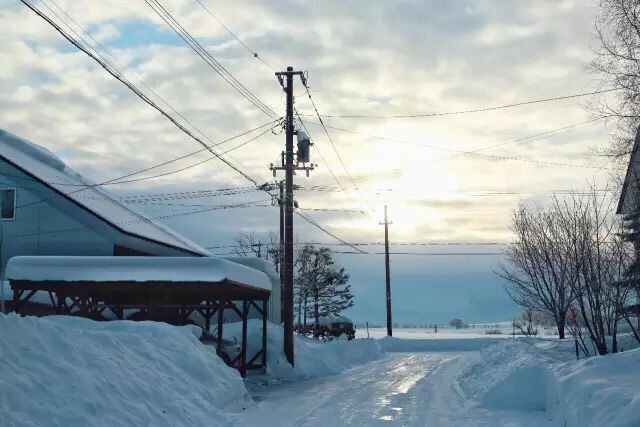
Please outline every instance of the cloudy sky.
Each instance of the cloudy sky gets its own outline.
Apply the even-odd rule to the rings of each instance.
[[[593,55],[593,23],[598,9],[589,1],[364,1],[201,1],[269,66],[257,59],[195,0],[161,0],[164,7],[238,80],[279,115],[284,114],[284,97],[273,71],[289,65],[308,72],[309,89],[322,115],[390,116],[461,111],[598,90],[599,79],[586,69]],[[593,119],[585,108],[595,97],[584,97],[484,112],[415,118],[324,118],[342,163],[318,122],[301,84],[296,81],[296,107],[305,119],[316,149],[311,154],[319,166],[309,179],[297,174],[296,183],[306,186],[327,185],[326,191],[299,191],[296,196],[301,208],[338,210],[308,212],[323,226],[346,241],[375,243],[383,240],[382,205],[388,204],[393,243],[508,243],[510,211],[520,202],[546,201],[555,190],[585,189],[590,183],[605,188],[611,172],[605,159],[594,155],[610,138],[606,124]],[[73,46],[18,0],[0,0],[0,127],[53,150],[75,169],[97,181],[104,181],[198,150],[199,146]],[[269,117],[241,96],[176,35],[143,0],[106,0],[99,2],[41,0],[34,4],[64,28],[69,24],[139,88],[211,144],[270,122]],[[393,246],[395,252],[417,252],[422,255],[394,255],[391,263],[396,320],[429,323],[458,315],[469,321],[494,321],[509,318],[517,310],[508,301],[494,272],[501,259],[499,246]],[[225,204],[257,200],[259,207],[213,211],[167,219],[167,223],[204,246],[225,246],[241,231],[277,232],[277,209],[262,206],[265,193],[251,192],[242,195],[190,199],[179,203],[141,206],[151,214],[180,213]],[[121,195],[242,187],[251,183],[217,159],[177,173],[143,181],[111,186],[110,190]],[[337,260],[350,272],[356,297],[355,319],[381,322],[384,317],[384,266],[381,245],[363,247],[373,255],[338,254]],[[275,130],[224,156],[260,182],[274,181],[267,164],[277,161],[285,138]],[[295,224],[298,241],[337,242],[299,219]],[[138,176],[153,175],[180,169],[208,158],[204,152]],[[219,146],[219,151],[231,150],[260,131]],[[450,255],[477,251],[483,255]]]

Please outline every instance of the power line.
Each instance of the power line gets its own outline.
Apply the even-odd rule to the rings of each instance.
[[[145,0],[148,6],[198,55],[201,59],[242,96],[268,116],[274,118],[278,117],[277,113],[263,102],[236,78],[218,61],[212,56],[210,52],[201,45],[177,20],[158,0]]]
[[[333,171],[329,163],[325,158],[321,151],[318,147],[317,144],[313,144],[313,146],[316,151],[320,156],[322,161],[325,165],[329,171],[334,180],[338,185],[349,200],[353,202],[351,195],[347,192],[345,188]],[[308,129],[305,123],[302,119],[297,109],[294,104],[293,110],[303,128],[309,137],[311,137],[311,134]],[[280,83],[283,89],[285,89],[283,81],[279,80]],[[308,89],[306,89],[306,83],[305,85],[305,89],[308,94]],[[361,210],[361,214],[365,212]],[[304,78],[303,83],[304,85]]]
[[[425,256],[491,256],[504,255],[504,252],[444,252],[440,253],[436,252],[427,252],[423,253],[415,252],[390,252],[389,255],[402,255]],[[332,251],[332,253],[341,254],[366,255],[385,255],[385,252],[369,252],[365,253],[350,251]]]
[[[91,46],[82,35],[75,31],[64,18],[59,15],[42,0],[42,4],[48,9],[76,35],[79,39],[83,41],[86,46],[92,48],[93,52],[110,65],[114,70],[118,70],[121,75],[124,75],[113,62],[120,64],[124,69],[129,71],[143,86],[165,105],[178,116],[197,131],[201,135],[211,143],[215,143],[211,138],[191,121],[183,115],[172,106],[150,86],[134,71],[112,54],[106,46],[96,39],[72,17],[53,0],[47,0],[51,3],[70,21],[83,33],[87,35],[95,44],[96,46],[100,47],[109,58],[105,58],[96,48]],[[114,61],[112,62],[108,59],[110,58]]]
[[[400,256],[500,256],[505,254],[501,252],[444,252],[440,253],[434,252],[390,252],[389,255]],[[333,254],[360,255],[385,255],[385,252],[369,252],[345,251],[332,251]],[[211,255],[213,256],[228,256],[237,255],[237,252],[227,252],[225,253],[217,253]]]
[[[482,147],[470,151],[471,153],[475,153],[516,143],[527,142],[537,139],[544,136],[554,137],[564,132],[572,130],[587,124],[591,125],[603,120],[603,118],[596,118],[564,126],[535,134],[517,138],[500,143]],[[457,155],[453,153],[453,155],[441,158],[437,160],[444,160]]]
[[[219,210],[223,210],[237,208],[253,207],[260,204],[264,204],[271,201],[269,198],[265,200],[249,201],[235,204],[217,205],[200,209],[168,214],[151,217],[145,217],[141,219],[122,222],[117,223],[120,224],[128,224],[142,222],[148,222],[154,220],[159,220],[177,217],[187,216]]]
[[[356,119],[357,118],[387,119],[410,118],[423,118],[466,114],[492,111],[517,107],[547,102],[551,102],[590,96],[617,91],[621,89],[614,88],[568,95],[531,100],[522,101],[516,103],[506,104],[488,107],[445,112],[423,113],[392,115],[376,115],[356,114],[346,115],[348,114],[323,115],[323,117],[330,118]],[[303,114],[303,116],[313,116],[313,114]]]
[[[358,252],[366,253],[366,252],[349,243],[338,237],[323,227],[319,224],[312,218],[301,208],[298,208],[293,211],[307,222],[335,239]]]
[[[119,197],[119,199],[129,202],[134,203],[138,200],[158,201],[167,200],[177,200],[247,194],[252,192],[264,190],[254,187],[233,187],[222,189],[156,193],[132,195]],[[454,193],[467,195],[477,197],[481,197],[521,195],[569,195],[586,196],[593,195],[594,191],[582,191],[566,189],[551,190],[534,192],[518,191],[492,191],[470,190],[453,190]],[[295,190],[302,191],[340,191],[340,189],[333,187],[318,187],[314,186],[310,187],[298,186]],[[362,212],[360,210],[335,208],[305,208],[305,210]],[[614,193],[613,189],[596,189],[594,193]],[[270,190],[270,186],[265,187]]]
[[[115,224],[119,224],[123,225],[128,224],[144,222],[150,222],[154,220],[185,216],[215,211],[218,210],[224,210],[238,208],[247,208],[268,206],[259,204],[267,202],[270,200],[256,200],[237,204],[215,205],[209,206],[205,209],[187,211],[169,214],[153,217],[145,217],[140,219],[116,222]],[[84,230],[86,228],[80,225],[79,227],[75,227],[60,229],[48,230],[21,234],[5,236],[4,239],[12,239],[36,236]]]
[[[360,190],[349,172],[347,167],[335,145],[328,131],[313,99],[310,92],[306,79],[302,79],[308,97],[312,105],[328,139],[334,151],[347,175],[352,184],[355,188],[362,199],[368,204],[371,211],[375,210],[369,201],[362,194]]]
[[[67,185],[82,188],[63,194],[66,196],[97,187],[135,182],[152,179],[176,173],[196,166],[207,161],[214,159],[215,157],[209,158],[195,164],[165,173],[152,176],[126,180],[126,178],[161,167],[201,152],[208,150],[208,147],[176,158],[171,159],[149,167],[136,171],[96,184],[70,184],[50,182],[45,181],[46,184],[63,185]],[[272,123],[269,123],[224,140],[215,145],[220,145],[261,128]],[[49,198],[36,201],[17,206],[17,208],[21,208],[49,201],[60,196],[54,196]],[[259,135],[241,144],[241,146],[256,139],[268,132],[268,130]],[[32,181],[39,182],[41,181],[31,178],[26,178],[15,176],[17,178],[26,179]],[[228,152],[240,147],[238,146],[226,151]]]
[[[137,178],[126,180],[121,180],[114,182],[109,183],[109,185],[130,183],[143,181],[157,178],[175,174],[183,171],[188,170],[218,158],[219,157],[209,157],[205,159],[181,168],[170,171],[163,173],[145,177]],[[248,144],[256,140],[271,131],[268,128],[267,130],[238,145],[227,150],[219,154],[224,155],[243,147]]]
[[[57,182],[43,181],[31,178],[1,173],[0,175],[5,175],[20,179],[36,182],[43,182],[50,185],[56,185],[80,187],[76,190],[35,201],[16,206],[16,208],[22,208],[49,201],[61,196],[65,196],[78,193],[85,190],[103,186],[130,183],[142,181],[156,178],[176,173],[199,165],[216,157],[209,158],[195,164],[161,174],[127,180],[125,178],[158,168],[201,152],[208,149],[205,148],[152,166],[96,184],[72,184]],[[263,125],[259,127],[219,142],[215,145],[220,145],[260,128],[266,126]],[[260,137],[270,130],[267,130],[259,135],[221,154],[224,154],[248,143]],[[98,199],[95,197],[89,197],[93,199]],[[104,199],[108,199],[106,196]]]
[[[334,180],[338,185],[342,191],[347,197],[349,200],[353,201],[351,195],[347,192],[345,188],[333,171],[330,165],[327,161],[322,153],[322,151],[318,148],[317,144],[313,144],[313,146],[316,151],[320,156],[322,161],[329,171]],[[301,118],[297,110],[294,105],[294,111],[298,119],[309,136],[311,135],[305,123]],[[359,212],[364,213],[361,208]]]
[[[509,244],[509,242],[390,242],[390,246],[501,246]],[[319,242],[294,242],[294,246],[303,246],[307,245],[316,246],[347,246],[343,243],[323,242]],[[354,246],[383,246],[385,242],[361,242],[359,243],[350,243]],[[240,247],[242,245],[234,244],[228,245],[206,246],[205,249],[224,249]]]
[[[263,58],[259,56],[257,52],[252,49],[241,39],[228,27],[224,24],[222,20],[205,4],[200,0],[194,0],[199,3],[202,7],[211,17],[217,21],[220,26],[221,26],[237,41],[248,51],[252,54],[252,56],[260,61],[268,67],[275,71],[275,68]]]
[[[35,13],[44,20],[73,45],[87,55],[96,62],[110,74],[127,87],[142,100],[160,113],[186,134],[201,145],[228,166],[240,174],[255,185],[258,186],[258,182],[246,173],[222,157],[217,153],[201,139],[179,122],[169,113],[149,98],[134,85],[121,75],[115,71],[106,63],[91,52],[84,46],[65,31],[56,23],[35,6],[26,0],[19,0]]]
[[[201,139],[188,129],[169,113],[158,105],[126,78],[116,69],[101,57],[91,51],[90,47],[84,45],[67,32],[38,8],[27,0],[19,0],[26,6],[55,29],[61,35],[73,45],[100,65],[106,71],[132,91],[137,96],[150,106],[160,113],[182,131],[201,145],[228,166],[237,172],[257,187],[261,188],[260,184],[252,177],[216,152]],[[327,234],[341,241],[345,242],[321,226],[311,218],[298,213],[305,221],[315,226]],[[216,63],[215,59],[204,49],[204,55],[211,59],[214,64]],[[45,202],[48,200],[39,200],[19,207],[25,207],[32,204]],[[185,31],[184,40],[193,48],[195,47],[186,41],[191,36]],[[103,184],[98,184],[74,191],[77,192]],[[154,7],[145,0],[154,11],[158,12]],[[170,25],[173,30],[180,34],[177,29]],[[267,190],[263,190],[271,196],[274,195]],[[195,42],[196,46],[200,45],[191,37]],[[274,117],[278,117],[274,111]],[[181,26],[173,19],[179,27]],[[169,13],[167,18],[171,18]],[[212,63],[208,64],[213,67]]]
[[[326,127],[332,129],[344,132],[356,134],[384,141],[388,141],[412,145],[416,145],[422,148],[434,150],[451,152],[459,154],[488,158],[496,160],[502,160],[528,162],[541,165],[570,167],[592,169],[601,169],[601,166],[577,164],[563,163],[515,157],[497,155],[482,153],[476,151],[472,151],[449,148],[429,145],[419,144],[410,141],[382,136],[367,134],[361,132],[333,126],[326,125]],[[320,124],[312,122],[308,122],[313,124],[320,125]]]

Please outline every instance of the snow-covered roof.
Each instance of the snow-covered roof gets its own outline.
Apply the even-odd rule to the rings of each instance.
[[[182,250],[197,255],[210,255],[208,251],[165,225],[147,217],[122,203],[102,188],[76,172],[50,151],[15,135],[0,129],[0,157],[36,180],[41,182],[45,185],[124,233]]]
[[[118,257],[108,256],[18,256],[10,259],[6,269],[6,276],[10,280],[87,282],[115,282],[119,281],[136,282],[176,282],[184,284],[199,282],[211,282],[215,283],[227,281],[253,288],[271,291],[272,285],[269,276],[261,271],[219,258],[211,257],[161,257],[127,256]]]

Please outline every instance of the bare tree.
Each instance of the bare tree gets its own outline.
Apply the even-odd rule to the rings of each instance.
[[[554,319],[560,338],[564,338],[567,314],[574,297],[571,282],[575,277],[570,260],[562,254],[563,244],[560,238],[557,218],[554,210],[546,210],[542,207],[521,205],[514,213],[512,219],[512,228],[515,238],[514,242],[507,247],[506,254],[507,265],[500,265],[497,274],[506,281],[505,290],[514,302],[524,308],[547,313]]]
[[[610,102],[611,96],[603,96],[596,102],[588,106],[597,116],[616,119],[618,129],[611,147],[606,153],[616,159],[623,159],[630,153],[634,135],[640,120],[640,5],[637,0],[599,0],[599,15],[595,24],[595,35],[597,42],[595,50],[595,57],[590,66],[592,72],[602,79],[602,88],[617,89],[615,101]]]
[[[558,214],[567,248],[565,256],[572,261],[575,271],[575,280],[571,282],[581,323],[597,352],[602,355],[609,352],[606,336],[612,336],[612,351],[617,352],[617,327],[624,314],[624,309],[630,294],[624,283],[625,273],[630,265],[631,255],[630,246],[621,236],[621,222],[615,218],[613,210],[614,200],[598,194],[593,190],[589,197],[583,198],[575,195],[561,206]]]
[[[543,320],[543,315],[539,312],[533,310],[529,308],[524,310],[519,318],[514,318],[512,322],[513,327],[515,332],[516,330],[522,335],[529,337],[537,336],[541,325]]]
[[[253,232],[243,232],[235,239],[237,246],[235,249],[236,254],[243,256],[255,256],[266,260],[272,263],[277,271],[279,271],[280,263],[280,246],[278,237],[274,233],[270,232],[265,236],[257,234]]]

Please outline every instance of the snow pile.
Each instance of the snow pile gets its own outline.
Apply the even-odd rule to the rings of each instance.
[[[176,327],[154,322],[95,322],[87,319],[71,317],[23,318],[13,314],[0,316],[0,409],[3,425],[38,425],[59,426],[82,425],[153,425],[162,426],[185,425],[230,425],[224,408],[234,403],[244,403],[248,399],[245,387],[237,371],[228,368],[209,347],[202,345],[196,336],[200,332],[193,327]]]
[[[458,379],[462,390],[476,400],[483,406],[490,409],[531,410],[545,410],[547,397],[548,366],[571,357],[567,349],[556,341],[541,341],[513,339],[503,340],[498,344],[484,350],[466,365]]]
[[[572,427],[594,426],[640,426],[640,392],[637,385],[640,381],[640,349],[575,361],[572,340],[516,340],[503,341],[471,357],[456,379],[456,385],[462,394],[470,398],[475,405],[491,410],[504,410],[545,413],[547,418],[553,420],[553,425]]]
[[[505,340],[504,338],[489,338],[485,337],[469,338],[433,338],[419,339],[390,337],[386,336],[378,340],[378,341],[383,350],[387,352],[417,352],[440,351],[475,351],[483,349]]]
[[[268,358],[267,374],[269,382],[295,381],[339,373],[348,368],[381,358],[383,353],[377,341],[372,339],[357,339],[349,341],[345,339],[338,339],[327,342],[316,341],[297,335],[294,341],[295,365],[292,369],[283,352],[283,327],[269,323],[268,328],[267,350]],[[252,357],[258,350],[262,339],[262,322],[256,319],[250,319],[248,326],[248,358]],[[242,325],[238,322],[224,325],[223,333],[226,339],[236,339],[240,342]]]
[[[630,351],[563,364],[553,369],[552,391],[549,396],[549,407],[555,419],[560,421],[561,425],[574,426],[608,426],[625,427],[640,426],[640,369],[640,348]]]

